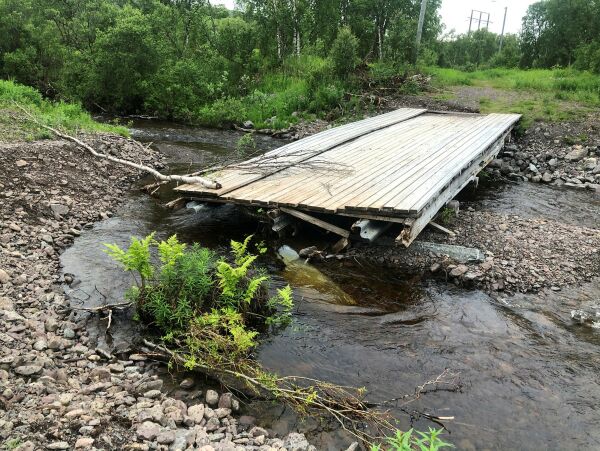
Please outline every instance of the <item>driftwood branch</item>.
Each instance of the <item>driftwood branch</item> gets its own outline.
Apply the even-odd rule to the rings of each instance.
[[[73,142],[87,151],[97,158],[101,158],[145,172],[149,173],[159,180],[167,182],[172,182],[193,183],[200,184],[209,189],[218,189],[222,186],[216,181],[197,176],[165,175],[151,167],[95,151],[91,146],[79,139],[62,132],[56,129],[46,125],[37,120],[33,115],[22,106],[15,102],[15,105],[26,114],[28,118],[39,126],[50,131],[59,137]]]

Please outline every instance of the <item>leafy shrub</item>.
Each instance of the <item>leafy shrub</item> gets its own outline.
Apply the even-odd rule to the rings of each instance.
[[[342,103],[344,95],[344,88],[339,84],[334,83],[320,86],[314,94],[314,98],[310,105],[310,110],[316,113],[324,111],[328,111],[338,106]]]
[[[107,253],[126,270],[136,273],[136,285],[129,290],[127,297],[136,303],[139,316],[150,325],[156,326],[166,341],[175,341],[187,349],[187,362],[192,367],[202,361],[214,361],[225,354],[229,360],[234,355],[244,356],[256,343],[256,339],[262,326],[281,325],[289,321],[293,306],[291,288],[277,289],[274,296],[268,297],[269,278],[256,264],[257,255],[249,252],[251,235],[242,242],[231,241],[231,258],[219,258],[210,250],[195,244],[189,247],[179,242],[175,234],[166,241],[156,242],[153,233],[142,239],[132,238],[129,248],[123,249],[113,244],[107,244]],[[153,261],[153,250],[158,256],[158,263]],[[259,246],[259,253],[267,251]]]
[[[79,130],[112,132],[127,136],[129,131],[125,128],[95,122],[91,117],[80,105],[61,102],[53,102],[43,99],[40,93],[35,89],[15,83],[11,81],[0,80],[0,109],[14,110],[18,117],[25,116],[15,105],[15,103],[23,107],[42,123],[69,132],[74,132]],[[47,138],[52,135],[46,130],[32,123],[27,123],[24,119],[23,124],[15,124],[14,116],[6,115],[0,115],[0,129],[3,129],[2,124],[6,119],[12,132],[18,137],[21,128],[31,133],[32,138]]]
[[[198,122],[202,125],[217,127],[222,127],[229,124],[243,122],[247,116],[246,113],[246,107],[241,99],[226,97],[217,100],[213,103],[200,108],[196,116]]]
[[[332,45],[329,56],[332,62],[334,71],[337,75],[343,78],[347,78],[350,73],[354,70],[359,62],[358,53],[359,41],[348,27],[342,27],[338,32],[337,36]]]

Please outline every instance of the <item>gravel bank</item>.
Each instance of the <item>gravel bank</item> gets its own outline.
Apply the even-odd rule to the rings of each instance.
[[[254,425],[255,418],[239,416],[239,402],[230,394],[194,390],[193,381],[182,381],[179,393],[187,393],[186,401],[166,395],[162,380],[152,371],[156,364],[137,354],[117,358],[95,348],[82,325],[72,322],[73,315],[61,285],[69,280],[61,280],[58,257],[62,250],[95,221],[110,217],[121,197],[140,174],[128,169],[95,159],[67,142],[58,141],[0,144],[0,299],[0,438],[5,447],[21,450],[52,449],[136,449],[181,450],[188,449],[215,450],[315,450],[302,434],[292,433],[282,438],[271,437],[270,432]],[[122,138],[94,138],[96,146],[106,152],[160,168],[163,164],[160,156],[152,151],[145,153]]]

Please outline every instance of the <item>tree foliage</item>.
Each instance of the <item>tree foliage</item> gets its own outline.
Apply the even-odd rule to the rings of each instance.
[[[283,86],[269,86],[269,75],[285,70],[292,58],[307,62],[306,55],[328,61],[330,53],[336,64],[320,64],[317,76],[309,75],[308,83],[302,90],[295,87],[281,99],[267,99],[274,102],[268,117],[260,117],[261,123],[275,115],[288,120],[274,123],[285,128],[291,114],[300,106],[304,108],[334,105],[340,101],[331,102],[336,76],[348,77],[359,60],[368,61],[385,57],[404,62],[410,61],[419,2],[415,0],[326,0],[315,2],[304,0],[240,0],[236,11],[231,11],[202,0],[0,0],[0,76],[35,87],[49,97],[79,102],[91,109],[120,113],[146,113],[188,121],[199,120],[209,123],[224,123],[254,112],[256,102],[251,97],[256,90],[270,96],[267,87],[281,90]],[[424,30],[425,45],[434,43],[440,29],[438,12],[440,0],[430,0]],[[243,108],[228,108],[244,96],[249,96]]]

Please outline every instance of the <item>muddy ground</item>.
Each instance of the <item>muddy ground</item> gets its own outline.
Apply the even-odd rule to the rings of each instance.
[[[66,141],[40,141],[31,143],[0,144],[0,361],[0,441],[6,449],[29,450],[95,449],[224,450],[255,449],[259,450],[313,449],[302,434],[293,433],[281,438],[272,437],[267,430],[254,426],[254,418],[239,415],[239,403],[231,394],[197,390],[194,380],[186,379],[168,396],[156,369],[163,366],[139,354],[111,355],[110,350],[96,348],[82,324],[73,321],[76,315],[62,291],[65,283],[76,289],[78,281],[68,276],[62,278],[59,266],[59,254],[86,228],[90,228],[94,222],[109,217],[139,174],[132,170],[96,159]],[[114,155],[162,168],[162,157],[154,151],[145,152],[122,138],[92,138],[96,148]]]

